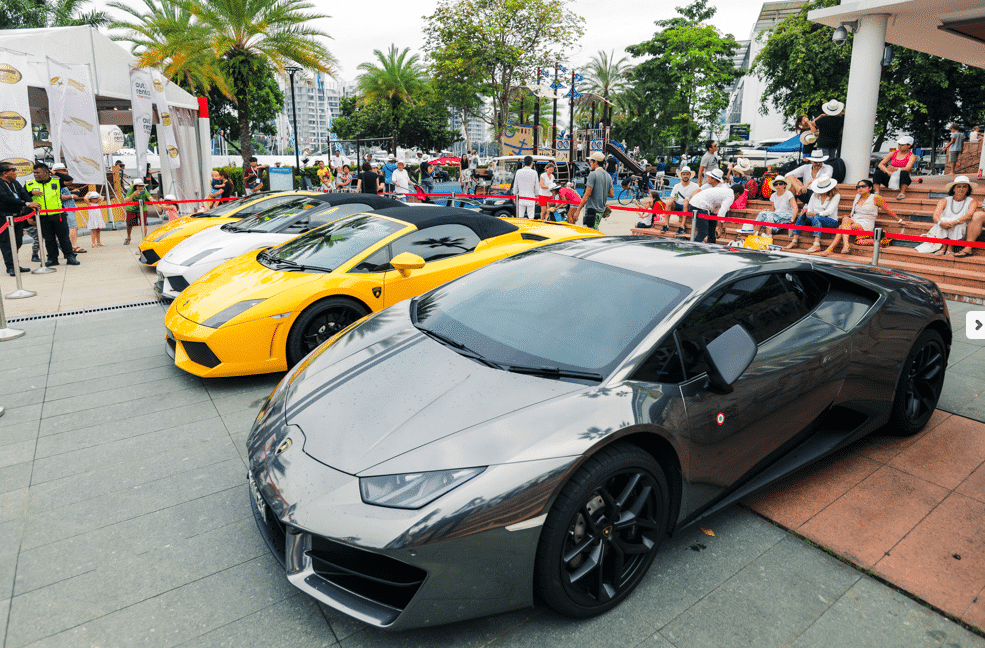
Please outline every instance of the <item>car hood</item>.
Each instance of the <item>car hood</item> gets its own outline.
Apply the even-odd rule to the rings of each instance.
[[[234,222],[238,219],[232,218],[218,217],[216,218],[190,218],[188,222],[180,223],[173,231],[171,237],[187,237],[207,229],[225,224],[229,222]]]
[[[173,248],[161,261],[181,265],[189,259],[210,249],[217,251],[201,259],[197,263],[209,261],[213,263],[220,259],[224,260],[239,256],[249,251],[277,245],[292,238],[295,234],[236,232],[224,231],[221,227],[201,231]]]
[[[286,290],[324,279],[326,273],[302,273],[267,269],[256,260],[257,253],[251,251],[218,266],[186,288],[176,301],[176,312],[194,323],[203,323],[214,315],[233,305],[246,300],[268,299]],[[257,317],[266,316],[265,312],[258,312]]]
[[[370,332],[371,343],[355,352],[342,354],[324,353],[304,369],[303,379],[295,381],[287,398],[286,423],[298,426],[304,434],[304,453],[334,469],[356,475],[388,460],[457,433],[544,401],[586,389],[585,385],[521,375],[490,368],[462,356],[419,332],[406,317],[406,324],[381,339]],[[461,457],[443,457],[449,465],[468,465],[465,447]],[[358,327],[345,337],[359,335]],[[444,444],[445,452],[455,444]],[[374,319],[363,324],[372,327]]]

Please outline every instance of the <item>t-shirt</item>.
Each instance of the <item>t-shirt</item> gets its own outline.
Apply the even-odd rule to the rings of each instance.
[[[432,173],[431,168],[432,166],[430,162],[425,159],[422,159],[419,166],[419,170],[422,181],[423,180],[431,177]]]
[[[690,182],[686,185],[680,182],[675,185],[671,191],[670,198],[674,199],[674,201],[682,203],[690,198],[699,188],[698,184],[695,182]]]
[[[363,171],[358,176],[358,178],[361,183],[361,193],[372,194],[378,194],[378,187],[377,185],[379,176],[374,171]]]
[[[330,164],[333,169],[340,170],[345,163],[343,159],[340,155],[336,155],[331,158]]]
[[[951,134],[952,139],[953,137],[953,142],[950,146],[948,150],[951,152],[960,152],[963,147],[963,143],[966,135],[962,132],[956,132]]]
[[[243,177],[245,187],[251,189],[259,188],[259,177],[255,169],[251,165],[246,168]]]
[[[572,202],[576,204],[580,202],[580,197],[577,192],[573,189],[569,187],[563,187],[559,189],[558,196],[559,199],[566,202]]]
[[[317,170],[317,175],[321,184],[325,184],[325,180],[326,176],[331,180],[331,170],[326,167],[322,167]]]
[[[720,168],[718,156],[713,153],[707,151],[701,158],[699,166],[703,167],[706,175],[712,170]]]
[[[806,186],[820,177],[833,177],[833,166],[826,164],[822,164],[820,169],[816,176],[812,175],[812,164],[808,163],[798,167],[787,175],[789,177],[794,177],[801,181]]]
[[[224,180],[222,184],[222,191],[221,198],[227,198],[231,197],[234,189],[232,182],[228,180]]]
[[[729,185],[722,183],[714,187],[704,188],[691,199],[689,203],[690,208],[704,210],[712,214],[717,213],[718,216],[723,218],[727,216],[728,211],[735,197],[734,193]]]
[[[516,172],[513,185],[513,194],[521,200],[525,199],[532,200],[538,195],[538,174],[533,168],[524,166]]]
[[[549,176],[546,172],[541,174],[537,187],[537,196],[551,196],[552,194],[550,188],[554,183],[553,176]],[[541,185],[547,185],[548,189],[544,189]]]
[[[591,193],[585,205],[585,209],[592,209],[598,212],[604,212],[609,193],[612,188],[612,180],[610,176],[600,168],[597,168],[589,174],[586,180],[586,189],[591,187]]]
[[[844,124],[844,116],[840,116],[821,115],[815,121],[818,132],[817,140],[815,144],[815,148],[829,149],[836,148],[840,145],[841,139],[841,134]]]
[[[478,164],[478,160],[477,156],[473,156],[469,161],[469,166],[470,170],[474,171],[477,170]]]
[[[775,192],[771,195],[770,200],[774,206],[774,211],[776,215],[786,215],[787,217],[791,217],[793,212],[790,199],[794,196],[791,191],[787,190],[781,195]]]
[[[618,161],[613,157],[606,162],[605,171],[611,174],[617,172],[618,168]]]
[[[410,180],[408,172],[404,169],[398,168],[392,172],[391,179],[397,193],[405,194],[410,192],[409,186]]]

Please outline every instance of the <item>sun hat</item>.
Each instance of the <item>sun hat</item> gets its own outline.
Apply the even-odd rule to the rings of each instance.
[[[778,182],[782,182],[787,186],[791,185],[789,179],[784,175],[780,175],[770,181],[769,186],[773,191],[778,192],[776,185]]]
[[[743,157],[739,157],[736,161],[735,168],[743,172],[750,170],[754,167],[748,159]]]
[[[598,150],[590,155],[589,159],[597,162],[601,162],[605,161],[605,155]]]
[[[721,170],[718,168],[716,168],[706,174],[706,178],[713,179],[720,183],[724,180],[724,177]]]
[[[953,181],[945,185],[944,192],[950,192],[952,188],[956,185],[960,184],[964,184],[968,186],[970,194],[974,190],[974,186],[968,177],[964,175],[960,175],[955,177]]]
[[[131,183],[134,185],[139,185],[143,186],[146,184],[144,180],[139,178],[137,178]]]
[[[400,165],[404,165],[406,164],[404,160],[397,160],[397,162],[396,162],[398,166]]]
[[[102,196],[98,192],[92,191],[85,195],[85,200],[89,201],[94,200],[100,199]]]
[[[810,155],[803,158],[803,160],[808,162],[815,163],[822,163],[828,160],[829,156],[821,154],[819,151],[814,151]]]
[[[804,131],[800,136],[800,141],[802,145],[808,145],[816,143],[817,139],[817,135],[810,131]]]
[[[820,176],[809,185],[810,190],[815,193],[825,193],[831,190],[837,186],[837,181],[830,177],[826,176]]]
[[[680,177],[682,173],[688,173],[692,175],[693,177],[693,172],[690,167],[685,165],[678,169],[676,176]]]
[[[176,197],[172,194],[168,194],[164,196],[163,200],[168,201],[177,201]]]
[[[845,104],[835,99],[833,99],[822,105],[822,109],[825,114],[831,116],[836,116],[845,110]]]
[[[67,169],[66,165],[62,163],[57,163],[53,165],[52,170],[56,170]]]
[[[897,139],[897,145],[907,145],[907,144],[912,146],[914,143],[914,138],[911,136],[903,136]]]
[[[388,156],[388,160],[396,160],[396,156],[392,154]]]

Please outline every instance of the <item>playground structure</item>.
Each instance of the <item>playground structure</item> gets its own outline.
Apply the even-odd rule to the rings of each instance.
[[[610,140],[610,128],[587,129],[574,132],[575,144],[575,160],[586,160],[594,151],[612,155],[624,165],[628,171],[639,176],[646,170],[642,164],[627,153],[621,144]],[[501,149],[505,155],[534,155],[534,130],[540,128],[532,125],[520,124],[511,121],[504,130],[500,138]],[[569,162],[571,150],[571,134],[554,137],[553,151],[548,140],[543,137],[543,128],[536,139],[539,143],[536,153],[540,155],[552,155],[557,162]]]

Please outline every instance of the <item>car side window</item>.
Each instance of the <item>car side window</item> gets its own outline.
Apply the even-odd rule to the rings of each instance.
[[[650,355],[640,366],[633,375],[631,379],[649,382],[660,383],[679,383],[684,381],[685,376],[677,342],[674,333],[671,333],[656,347]]]
[[[750,334],[758,345],[790,326],[810,312],[805,301],[792,289],[791,282],[784,274],[773,273],[751,277],[735,282],[717,290],[699,304],[682,322],[677,331],[686,379],[690,379],[708,371],[703,350],[708,343],[736,324],[742,325]]]
[[[270,198],[248,206],[234,215],[237,217],[243,217],[252,216],[278,205],[299,198],[295,195],[287,195]]]
[[[455,224],[445,224],[411,232],[390,244],[393,257],[407,251],[417,255],[427,262],[448,258],[472,252],[481,240],[471,229],[463,225]]]
[[[391,257],[390,250],[390,246],[386,245],[369,256],[354,267],[348,272],[353,273],[373,273],[384,272],[392,269],[390,262]]]

